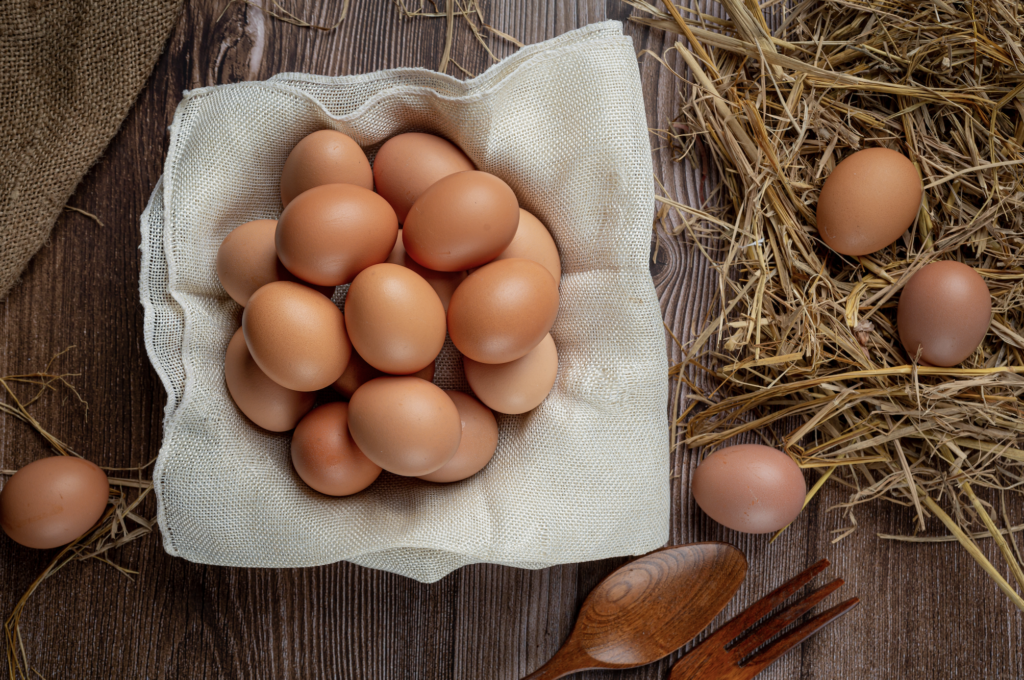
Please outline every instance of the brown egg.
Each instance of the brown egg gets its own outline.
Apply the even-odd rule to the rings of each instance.
[[[331,300],[305,286],[290,282],[274,282],[262,287],[253,294],[243,313],[242,326],[246,343],[254,361],[266,375],[283,387],[300,392],[312,392],[329,386],[342,375],[347,365],[351,351],[342,313]]]
[[[354,348],[371,366],[388,374],[405,375],[415,373],[430,364],[439,354],[445,338],[445,312],[439,297],[424,279],[410,270],[394,264],[384,263],[367,268],[357,276],[350,286],[345,303],[346,326]]]
[[[329,184],[350,184],[369,190],[373,190],[373,173],[366,155],[351,137],[333,130],[320,130],[305,137],[293,148],[283,166],[281,178],[281,191],[282,205],[287,206],[298,195],[314,187]]]
[[[230,395],[240,410],[259,427],[276,432],[283,432],[293,429],[301,418],[313,407],[316,395],[312,392],[299,392],[285,388],[270,379],[259,367],[251,357],[242,330],[238,328],[228,346],[225,359],[225,378]]]
[[[551,328],[557,315],[559,301],[557,284],[543,266],[530,260],[516,258],[492,262],[472,273],[455,291],[448,310],[448,331],[452,341],[462,354],[479,363],[502,364],[519,359],[540,343]]]
[[[370,461],[353,440],[348,427],[348,403],[336,402],[322,405],[305,416],[296,428],[291,443],[291,458],[296,471],[300,477],[308,486],[321,493],[332,496],[345,496],[357,493],[365,489],[376,480],[381,471],[381,467]]]
[[[512,189],[498,177],[479,171],[466,171],[447,176],[430,186],[413,205],[404,223],[404,247],[412,258],[425,267],[438,271],[455,272],[477,267],[495,258],[512,242],[519,222],[518,202]]]
[[[289,271],[300,279],[319,285],[339,285],[349,282],[366,267],[385,261],[392,250],[398,233],[397,218],[388,203],[374,192],[353,185],[329,184],[313,188],[296,197],[281,214],[276,233],[276,248],[280,260]]]
[[[350,397],[359,386],[373,379],[389,375],[371,366],[357,354],[354,350],[344,374],[331,386],[337,391],[346,397]],[[434,379],[436,361],[432,361],[429,365],[412,375],[430,382]]]
[[[826,245],[841,254],[853,256],[867,255],[892,244],[913,224],[921,204],[922,184],[918,171],[908,158],[901,153],[886,148],[878,147],[858,151],[840,162],[826,180],[822,188],[817,207],[817,228]]]
[[[527,211],[520,209],[520,217],[515,236],[510,245],[495,258],[497,260],[515,258],[522,258],[532,260],[542,265],[550,272],[556,283],[560,282],[561,272],[561,265],[557,247],[551,235],[547,229],[537,218]]]
[[[397,135],[383,144],[378,151],[373,164],[373,177],[378,192],[392,205],[400,222],[404,222],[411,207],[423,192],[433,184],[444,177],[462,171],[475,170],[475,166],[459,148],[445,139],[434,135],[413,132]]]
[[[349,428],[355,442],[370,460],[392,473],[404,476],[417,476],[426,475],[439,469],[455,456],[461,439],[462,423],[458,408],[445,392],[433,384],[415,377],[404,376],[377,378],[359,387],[349,401]]]
[[[461,419],[462,429],[460,444],[453,458],[435,472],[418,477],[424,480],[437,483],[448,483],[463,480],[474,475],[485,467],[494,455],[498,441],[498,427],[493,412],[472,396],[458,391],[445,390],[457,408]]]
[[[694,471],[691,482],[691,491],[697,503],[706,514],[717,522],[733,530],[757,534],[778,531],[794,520],[802,509],[806,493],[806,485],[801,470],[791,458],[781,451],[762,445],[746,444],[724,448],[706,457]]]
[[[290,273],[278,260],[275,242],[277,220],[256,220],[239,225],[224,239],[218,251],[216,266],[218,277],[229,296],[244,307],[251,295],[260,287],[274,281],[287,280],[305,284]],[[333,295],[334,287],[307,285],[329,297]]]
[[[29,548],[48,549],[64,545],[74,540],[93,527],[103,514],[109,497],[109,483],[106,475],[99,467],[88,461],[72,456],[55,456],[37,460],[23,467],[9,479],[0,493],[0,526],[11,539]]]
[[[901,292],[897,313],[897,323],[900,340],[911,359],[915,357],[920,346],[922,361],[933,366],[952,367],[970,357],[981,343],[989,329],[992,315],[991,296],[984,279],[972,268],[957,261],[938,261],[927,265],[914,274]]]
[[[501,413],[518,414],[532,410],[544,400],[554,385],[558,367],[558,356],[552,335],[547,334],[539,344],[522,357],[511,362],[502,364],[488,364],[476,362],[467,357],[463,358],[466,379],[476,396],[490,408]]]
[[[402,238],[403,230],[400,229],[397,240],[391,254],[388,258],[387,262],[403,266],[417,273],[427,281],[439,296],[446,313],[452,296],[457,287],[467,276],[466,271],[450,272],[440,272],[428,269],[420,265],[408,255],[404,248]]]

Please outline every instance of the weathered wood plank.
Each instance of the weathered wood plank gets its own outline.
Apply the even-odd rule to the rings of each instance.
[[[125,548],[119,559],[143,574],[132,583],[100,564],[75,565],[45,584],[24,613],[23,631],[34,665],[46,678],[356,678],[519,678],[543,663],[568,635],[583,597],[620,559],[529,572],[491,565],[472,565],[431,586],[346,564],[303,570],[215,569],[167,557],[155,537]],[[337,31],[325,33],[292,27],[251,6],[219,0],[189,1],[159,65],[120,133],[70,202],[102,217],[104,228],[72,212],[61,217],[50,244],[33,262],[0,311],[0,375],[35,368],[69,345],[76,345],[66,364],[90,406],[88,413],[60,395],[45,396],[35,413],[53,432],[98,463],[121,466],[144,464],[159,450],[164,395],[143,351],[142,313],[137,301],[139,217],[162,168],[169,122],[182,90],[297,71],[337,75],[401,66],[437,67],[444,38],[443,19],[402,20],[392,0],[352,1],[349,18]],[[724,530],[706,518],[689,499],[688,478],[696,459],[682,448],[672,457],[673,541],[726,540],[746,551],[751,574],[725,615],[730,615],[823,555],[836,564],[828,573],[848,579],[842,592],[862,596],[862,607],[766,672],[763,678],[1016,678],[1024,675],[1021,620],[979,570],[955,545],[925,546],[881,542],[873,533],[906,531],[912,522],[906,510],[885,505],[857,510],[861,530],[835,546],[829,540],[844,518],[825,509],[845,499],[841,489],[831,487],[777,543]],[[702,255],[679,238],[665,236],[653,269],[667,326],[684,342],[698,331],[716,291],[717,279]],[[488,23],[530,44],[604,18],[626,19],[632,10],[617,0],[489,0],[483,3]],[[49,558],[0,538],[0,608],[6,613]],[[639,59],[651,129],[665,129],[676,112],[680,82],[652,59]],[[42,441],[21,424],[0,418],[0,467],[18,467],[43,454]],[[698,200],[698,179],[652,136],[656,173],[672,197],[683,202]],[[457,63],[475,74],[491,62],[469,30],[459,27],[451,54]],[[336,21],[342,2],[285,2],[283,7],[323,25]],[[637,48],[663,53],[678,37],[626,24]],[[632,672],[581,674],[581,678],[664,678],[669,664],[665,662]],[[500,59],[516,48],[492,36],[487,43]],[[666,334],[666,348],[673,363],[682,355]],[[718,12],[710,2],[700,2],[703,11]]]

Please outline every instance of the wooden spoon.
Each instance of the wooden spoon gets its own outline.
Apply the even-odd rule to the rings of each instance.
[[[619,568],[594,588],[583,604],[576,624],[570,637],[551,660],[524,680],[551,680],[586,669],[617,669],[637,667],[655,662],[682,647],[709,625],[731,599],[745,578],[747,563],[742,551],[723,543],[699,543],[664,548],[641,557]]]

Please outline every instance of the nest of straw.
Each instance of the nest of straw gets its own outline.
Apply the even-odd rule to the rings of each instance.
[[[700,206],[686,206],[662,197],[662,216],[677,211],[676,234],[683,234],[718,270],[719,291],[711,317],[671,372],[690,389],[679,425],[685,424],[685,444],[710,451],[745,433],[756,433],[820,475],[807,500],[828,480],[849,487],[848,518],[857,504],[878,498],[914,509],[916,532],[937,517],[1022,611],[1024,601],[977,548],[975,530],[994,537],[1019,587],[1024,581],[1006,511],[1006,497],[1021,493],[1024,482],[1024,51],[1024,4],[1001,0],[986,2],[854,0],[808,0],[788,9],[780,2],[764,12],[751,0],[726,0],[729,21],[669,5],[666,13],[643,1],[629,2],[646,13],[633,20],[685,36],[674,46],[688,69],[679,115],[665,138],[701,176]],[[821,184],[838,162],[860,148],[891,147],[910,157],[924,180],[924,200],[915,223],[896,244],[864,258],[843,257],[825,247],[815,229],[815,208]],[[965,263],[979,271],[992,292],[993,324],[981,347],[957,368],[922,367],[900,345],[894,317],[901,288],[922,266],[944,258]]]

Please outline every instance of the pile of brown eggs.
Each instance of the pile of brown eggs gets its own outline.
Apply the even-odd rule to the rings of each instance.
[[[358,143],[338,131],[322,130],[303,138],[286,158],[281,177],[282,212],[278,220],[259,220],[239,225],[224,239],[217,256],[217,275],[228,294],[244,308],[240,327],[229,343],[225,359],[225,380],[235,404],[254,424],[277,433],[294,429],[290,451],[296,472],[312,489],[336,497],[366,489],[382,471],[437,482],[454,482],[475,475],[492,459],[499,438],[494,412],[519,415],[538,407],[554,385],[559,358],[550,332],[559,307],[560,258],[551,234],[537,218],[520,208],[515,192],[500,178],[477,170],[462,150],[441,137],[419,133],[400,134],[381,145],[372,167]],[[435,363],[447,336],[462,355],[466,378],[475,395],[441,389],[432,383]],[[349,402],[330,402],[313,409],[318,391],[331,387]],[[330,299],[336,286],[349,284],[343,311]]]

